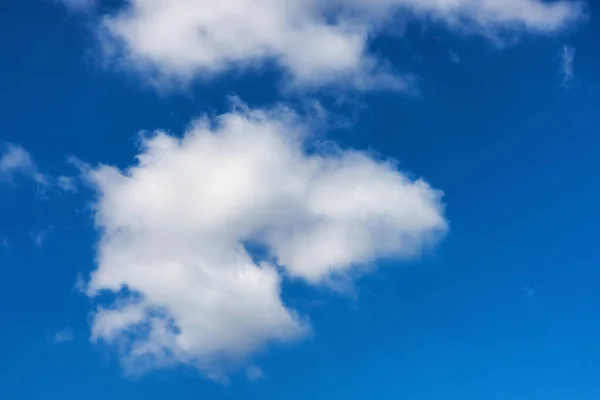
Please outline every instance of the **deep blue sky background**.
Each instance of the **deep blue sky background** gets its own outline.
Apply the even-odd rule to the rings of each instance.
[[[400,161],[400,166],[444,190],[451,231],[434,252],[408,264],[383,263],[378,273],[361,280],[356,299],[319,291],[312,292],[315,301],[293,303],[300,310],[309,310],[316,335],[299,344],[264,352],[258,360],[268,378],[252,383],[237,375],[225,386],[202,379],[196,371],[179,369],[150,374],[136,380],[124,379],[115,355],[89,342],[88,299],[73,290],[77,276],[93,269],[95,235],[86,205],[90,194],[84,190],[75,195],[52,194],[41,200],[30,181],[20,180],[0,186],[0,233],[9,239],[9,247],[0,249],[0,321],[0,398],[11,399],[332,399],[489,400],[595,400],[600,398],[600,290],[600,259],[598,243],[600,220],[599,152],[600,148],[600,26],[593,18],[574,32],[549,38],[529,37],[501,51],[482,39],[458,36],[430,26],[425,34],[413,26],[403,39],[387,37],[372,44],[395,63],[421,76],[421,95],[415,98],[392,93],[347,94],[343,105],[335,105],[336,98],[323,97],[334,113],[354,116],[353,127],[330,130],[326,136],[347,147],[370,148]],[[179,133],[195,115],[227,110],[226,94],[236,94],[253,107],[278,101],[277,73],[265,71],[195,85],[188,93],[158,94],[132,75],[101,67],[84,16],[70,13],[49,1],[0,1],[0,140],[18,143],[31,152],[42,171],[56,175],[76,172],[64,161],[70,154],[91,163],[106,162],[126,166],[135,154],[136,132],[161,128]],[[576,48],[574,85],[564,89],[556,55],[565,43]],[[48,338],[67,326],[73,330],[73,341],[55,344]],[[37,247],[31,239],[32,233],[50,228],[43,246]],[[449,60],[449,48],[461,57],[458,65]],[[422,60],[410,60],[415,53],[422,53]]]

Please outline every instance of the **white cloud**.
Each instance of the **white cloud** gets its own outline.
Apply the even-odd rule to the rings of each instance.
[[[268,62],[276,62],[291,78],[292,84],[303,88],[339,84],[360,89],[412,90],[412,77],[398,74],[367,50],[369,38],[383,25],[394,24],[392,16],[399,12],[407,12],[416,17],[432,19],[456,30],[474,32],[492,36],[504,32],[523,32],[549,33],[562,29],[582,17],[582,6],[580,2],[562,1],[547,2],[539,0],[334,0],[330,1],[308,0],[128,0],[123,8],[115,14],[106,16],[102,25],[104,43],[113,51],[118,48],[128,63],[160,80],[186,82],[198,77],[210,77],[233,68],[255,67]]]
[[[445,24],[453,29],[468,29],[483,33],[492,31],[513,30],[521,30],[539,33],[548,33],[562,29],[570,24],[583,17],[583,4],[578,1],[505,0],[344,0],[338,1],[359,3],[365,7],[369,7],[380,13],[387,11],[394,7],[404,7],[419,15],[430,17]]]
[[[559,52],[560,66],[560,73],[562,77],[563,81],[563,85],[567,87],[570,86],[574,78],[574,66],[575,48],[571,46],[566,45],[561,48],[561,51]]]
[[[42,186],[48,185],[48,180],[38,169],[30,154],[26,150],[19,146],[12,143],[4,143],[0,145],[0,178],[7,179],[12,179],[15,174],[20,174],[29,177]]]
[[[281,280],[287,276],[300,278],[311,284],[326,284],[361,270],[380,257],[411,257],[433,242],[447,229],[440,194],[421,179],[415,180],[398,171],[393,163],[379,160],[357,150],[314,152],[308,126],[288,110],[249,110],[241,106],[215,120],[203,119],[195,123],[180,139],[161,132],[145,138],[136,164],[122,171],[110,166],[100,166],[85,173],[97,190],[96,223],[101,236],[97,257],[97,266],[86,288],[91,297],[108,290],[117,296],[113,305],[101,305],[93,317],[93,340],[104,340],[122,348],[126,367],[157,367],[184,362],[215,378],[240,363],[268,343],[294,341],[310,330],[309,323],[284,304],[281,298]],[[268,254],[255,261],[245,247],[247,243],[263,244]]]

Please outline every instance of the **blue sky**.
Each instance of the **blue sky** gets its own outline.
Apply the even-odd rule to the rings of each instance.
[[[475,400],[592,400],[600,397],[597,379],[600,331],[596,231],[600,221],[598,177],[600,65],[595,4],[528,0],[469,2],[335,0],[330,8],[310,2],[228,0],[217,2],[25,0],[0,3],[0,110],[0,300],[3,305],[0,350],[0,397],[8,399],[346,399]]]

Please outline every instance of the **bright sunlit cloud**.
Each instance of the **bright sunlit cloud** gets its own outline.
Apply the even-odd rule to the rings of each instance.
[[[124,170],[104,165],[85,172],[97,191],[96,224],[101,236],[97,257],[98,263],[86,290],[93,297],[107,290],[117,296],[113,305],[100,305],[93,317],[92,338],[119,345],[127,369],[159,367],[179,363],[193,365],[212,377],[218,377],[241,363],[268,343],[299,340],[311,329],[308,320],[286,305],[281,297],[281,281],[287,277],[301,279],[312,285],[326,285],[359,273],[380,257],[415,257],[447,231],[440,193],[421,179],[413,179],[396,169],[395,164],[354,150],[312,151],[310,131],[290,109],[250,110],[242,106],[215,119],[198,120],[180,139],[160,131],[144,139],[136,164]],[[245,244],[258,242],[266,247],[268,254],[256,260]]]
[[[330,1],[300,0],[296,1],[278,0],[129,0],[117,13],[104,18],[100,31],[106,49],[114,55],[118,54],[126,64],[160,81],[188,82],[196,78],[208,78],[232,69],[258,68],[267,63],[274,63],[282,68],[291,86],[307,89],[330,85],[362,90],[375,89],[406,91],[414,90],[413,78],[394,69],[383,59],[369,52],[369,42],[381,27],[395,24],[394,14],[405,13],[415,18],[435,21],[457,32],[496,36],[508,33],[514,35],[523,32],[545,34],[562,30],[583,17],[582,4],[574,1],[508,0],[338,0]]]

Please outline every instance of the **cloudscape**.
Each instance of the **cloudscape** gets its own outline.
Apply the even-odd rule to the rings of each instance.
[[[27,0],[0,4],[3,58],[0,127],[0,265],[4,274],[1,297],[5,305],[0,392],[6,399],[129,399],[322,399],[596,399],[600,394],[594,377],[600,321],[596,316],[599,259],[593,247],[600,193],[595,187],[600,116],[595,107],[600,82],[594,2],[572,0]]]

